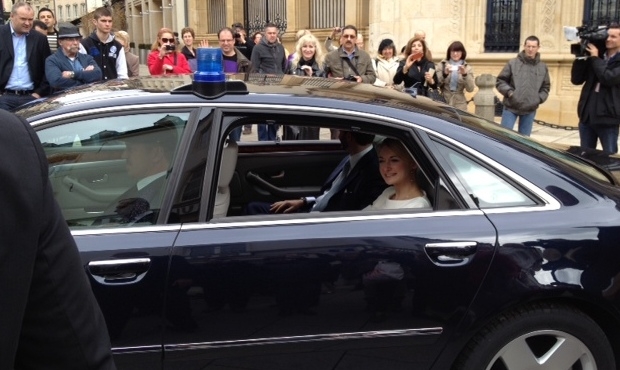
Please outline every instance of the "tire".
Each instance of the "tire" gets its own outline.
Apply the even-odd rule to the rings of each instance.
[[[547,303],[541,303],[526,306],[504,314],[490,323],[471,339],[453,366],[453,370],[532,370],[536,369],[573,370],[603,370],[616,369],[614,355],[608,340],[601,328],[588,316],[572,307]]]

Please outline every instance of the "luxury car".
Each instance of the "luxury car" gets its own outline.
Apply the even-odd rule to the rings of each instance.
[[[194,81],[170,91],[165,79],[139,78],[80,87],[24,107],[17,112],[33,125],[47,154],[55,196],[78,244],[87,274],[107,322],[117,366],[122,369],[470,369],[616,369],[620,352],[620,189],[610,171],[571,153],[550,148],[483,119],[429,99],[367,85],[326,79],[251,75],[244,81],[227,81],[209,89]],[[336,130],[373,134],[377,143],[389,137],[402,142],[419,166],[416,174],[432,205],[432,209],[364,210],[247,215],[247,204],[319,195],[322,184],[346,154],[340,142],[330,134]],[[271,141],[259,141],[247,135],[233,141],[231,133],[245,125],[263,125],[284,133]],[[146,183],[137,157],[160,169]],[[320,132],[319,136],[306,137],[299,132]],[[137,193],[154,184],[147,195]]]

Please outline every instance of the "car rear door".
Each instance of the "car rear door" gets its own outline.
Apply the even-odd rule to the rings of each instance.
[[[183,226],[174,246],[168,283],[170,297],[176,297],[165,316],[180,318],[183,324],[165,331],[164,343],[165,369],[222,368],[266,369],[377,369],[429,369],[458,324],[463,319],[492,259],[496,242],[496,231],[485,216],[469,200],[458,198],[458,206],[426,212],[407,210],[368,212],[362,211],[226,217]],[[340,110],[331,124],[342,129],[358,128],[401,139],[411,151],[421,157],[434,186],[449,194],[456,191],[440,178],[436,160],[424,149],[425,145],[411,128],[381,125],[383,118]],[[258,149],[266,145],[257,142],[252,161],[245,161],[244,170],[266,168],[276,155]],[[293,169],[298,156],[300,163],[332,161],[312,151],[303,151],[303,155],[289,155],[287,164]],[[221,147],[229,128],[225,127],[210,139]],[[305,111],[306,122],[324,122],[327,117]],[[207,168],[220,169],[217,150],[207,162]],[[204,183],[214,184],[219,174],[207,172]],[[214,199],[215,185],[203,194],[208,199]],[[255,193],[261,194],[260,185],[246,183]],[[287,122],[300,122],[292,112]]]

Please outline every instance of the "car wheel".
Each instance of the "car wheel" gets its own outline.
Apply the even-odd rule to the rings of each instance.
[[[489,324],[469,342],[453,368],[460,370],[523,370],[527,369],[596,370],[615,369],[615,359],[610,345],[603,331],[590,317],[571,307],[552,304],[538,304],[527,306],[502,315]]]

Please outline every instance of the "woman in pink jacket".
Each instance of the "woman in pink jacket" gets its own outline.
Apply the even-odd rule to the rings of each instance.
[[[158,31],[157,39],[153,44],[147,59],[147,64],[151,75],[184,74],[188,74],[192,72],[187,60],[183,54],[177,51],[176,40],[174,36],[173,31],[167,28],[163,28]]]

